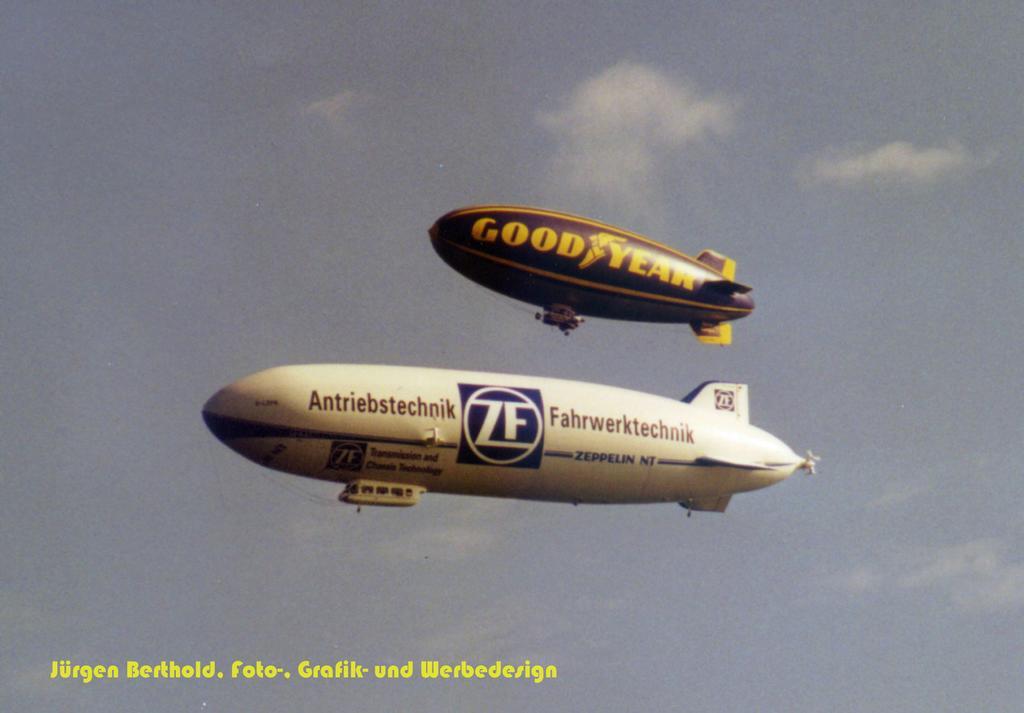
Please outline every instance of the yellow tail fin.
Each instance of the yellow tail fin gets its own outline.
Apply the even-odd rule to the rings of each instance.
[[[722,274],[724,278],[730,281],[735,281],[736,264],[735,260],[709,249],[705,249],[698,255],[697,260]]]
[[[703,343],[707,344],[730,345],[732,342],[732,330],[729,322],[715,324],[709,323],[692,323],[691,326],[698,340]]]

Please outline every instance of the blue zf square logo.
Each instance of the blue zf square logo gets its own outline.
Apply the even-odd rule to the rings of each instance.
[[[542,398],[539,389],[518,388],[465,384],[459,384],[460,397],[462,406],[462,429],[457,459],[458,463],[526,468],[538,468],[542,460],[544,423]]]

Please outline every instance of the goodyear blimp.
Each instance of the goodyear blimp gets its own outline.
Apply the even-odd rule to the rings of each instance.
[[[517,206],[472,206],[445,214],[428,230],[435,250],[454,270],[495,291],[544,308],[536,317],[568,334],[582,322],[581,315],[647,322],[688,323],[703,343],[731,344],[731,321],[748,315],[754,308],[749,286],[734,281],[736,262],[711,250],[704,250],[694,258],[638,234],[589,219],[542,209]]]
[[[711,381],[698,387],[680,401],[591,383],[503,374],[398,366],[321,364],[277,367],[247,376],[218,391],[203,407],[204,420],[214,435],[234,451],[263,466],[300,476],[347,485],[338,498],[355,505],[410,506],[426,491],[573,503],[679,503],[689,510],[724,511],[732,495],[776,484],[798,469],[813,470],[815,456],[800,457],[779,439],[749,424],[746,385]]]

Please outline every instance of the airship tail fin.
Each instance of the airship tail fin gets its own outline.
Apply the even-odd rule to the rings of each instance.
[[[722,274],[725,279],[731,281],[735,281],[736,262],[732,259],[717,252],[709,249],[704,249],[697,257],[697,261],[702,263]]]
[[[719,292],[725,295],[740,294],[745,294],[751,291],[752,287],[734,281],[724,280],[708,280],[703,283],[703,289],[705,289]]]
[[[749,424],[748,388],[746,384],[731,383],[716,381],[709,381],[701,384],[684,397],[682,401],[696,407],[735,417],[738,421]]]
[[[721,323],[693,322],[691,326],[697,338],[700,342],[708,344],[728,345],[732,343],[732,333],[731,324],[725,322]]]
[[[693,498],[678,503],[688,511],[725,512],[727,506],[732,495],[725,495],[723,496],[709,496]]]

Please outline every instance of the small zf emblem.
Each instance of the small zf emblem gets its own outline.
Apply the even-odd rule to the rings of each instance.
[[[325,468],[336,470],[358,471],[362,469],[366,447],[365,443],[349,441],[333,441],[327,463]]]
[[[730,390],[725,390],[715,389],[715,401],[716,409],[719,410],[735,411],[734,392]]]

